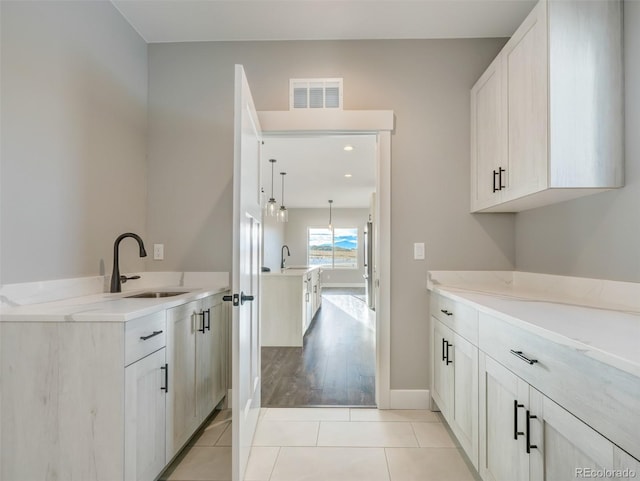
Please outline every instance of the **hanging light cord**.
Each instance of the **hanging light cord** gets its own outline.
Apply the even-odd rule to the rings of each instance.
[[[284,207],[285,206],[284,197],[284,185],[285,177],[286,173],[285,172],[281,172],[282,178],[282,201],[281,205]]]
[[[270,200],[275,198],[274,197],[273,193],[274,187],[274,165],[276,161],[275,159],[270,159],[269,162],[271,163],[272,169],[271,190],[271,195]]]

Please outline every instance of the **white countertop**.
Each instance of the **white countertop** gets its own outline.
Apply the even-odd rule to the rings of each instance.
[[[292,276],[296,276],[301,277],[305,275],[310,272],[317,270],[321,268],[321,266],[292,266],[284,269],[268,272],[263,272],[262,275],[266,277]]]
[[[228,286],[205,288],[193,288],[164,286],[160,288],[144,289],[114,294],[110,293],[101,293],[49,302],[17,306],[2,306],[0,313],[0,321],[5,322],[123,322],[170,308],[228,290]],[[150,290],[159,291],[185,292],[176,296],[161,298],[126,298],[132,295]]]
[[[640,313],[631,306],[619,308],[603,307],[594,302],[589,306],[581,305],[577,299],[569,295],[561,296],[557,292],[551,296],[536,289],[529,289],[525,286],[512,286],[508,289],[492,283],[477,283],[473,286],[457,286],[429,283],[429,289],[451,299],[471,305],[479,311],[503,320],[547,339],[570,347],[602,362],[640,377]],[[585,282],[581,279],[577,282]]]

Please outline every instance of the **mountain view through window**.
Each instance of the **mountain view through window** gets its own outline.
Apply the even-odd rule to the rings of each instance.
[[[336,228],[332,231],[327,228],[309,228],[308,235],[308,265],[317,265],[334,268],[357,268],[358,236],[358,228]]]

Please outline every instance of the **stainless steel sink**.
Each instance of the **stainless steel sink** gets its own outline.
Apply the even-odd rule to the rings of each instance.
[[[177,292],[163,291],[149,291],[123,297],[128,298],[162,298],[171,297],[187,293],[188,291]]]

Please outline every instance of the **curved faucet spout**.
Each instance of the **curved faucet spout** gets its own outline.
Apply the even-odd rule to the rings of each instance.
[[[139,246],[139,253],[140,257],[146,257],[147,255],[142,238],[134,233],[124,233],[117,237],[114,243],[113,268],[111,278],[111,285],[110,292],[113,293],[121,292],[121,278],[119,268],[119,243],[125,238],[130,237],[136,240]]]
[[[288,246],[287,245],[283,245],[281,249],[281,269],[284,269],[285,267],[285,262],[284,251],[286,248],[287,254],[287,256],[290,256],[290,251]]]

